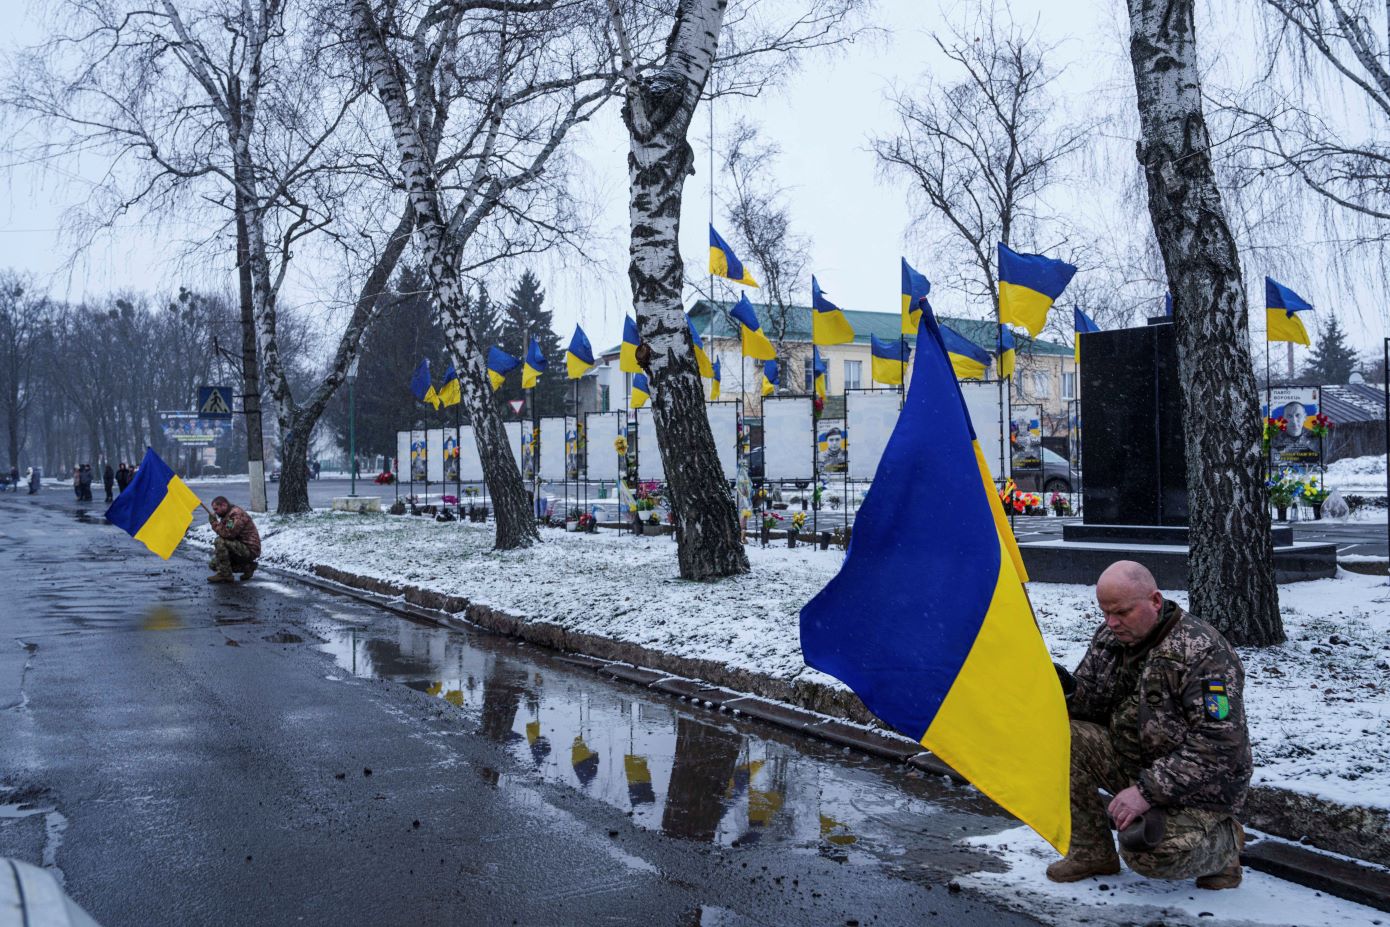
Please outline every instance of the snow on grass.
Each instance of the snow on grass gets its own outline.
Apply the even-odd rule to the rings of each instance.
[[[1386,490],[1386,457],[1382,454],[1340,459],[1327,466],[1325,476],[1325,485],[1331,489],[1340,489],[1344,492],[1363,493],[1367,492],[1383,494]]]
[[[307,573],[315,564],[462,597],[512,614],[692,658],[708,659],[786,680],[802,679],[840,687],[838,682],[804,665],[799,646],[799,608],[837,572],[844,554],[835,549],[749,547],[752,573],[712,584],[680,581],[671,536],[639,537],[607,530],[593,535],[544,530],[544,543],[526,551],[492,551],[493,526],[418,518],[326,513],[263,519],[263,563]],[[1256,764],[1254,782],[1284,787],[1351,804],[1390,808],[1390,588],[1384,578],[1340,571],[1335,578],[1280,586],[1281,607],[1289,642],[1277,647],[1242,651],[1247,673],[1246,701]],[[1072,668],[1078,663],[1100,619],[1089,586],[1033,583],[1028,590],[1054,658]],[[200,524],[190,536],[210,544],[211,530]],[[1185,592],[1166,592],[1167,596],[1186,606]]]
[[[1323,894],[1246,867],[1242,884],[1236,889],[1209,891],[1196,889],[1192,881],[1148,880],[1124,868],[1119,875],[1099,877],[1068,884],[1053,883],[1045,877],[1045,867],[1057,858],[1056,852],[1028,828],[1021,827],[997,834],[966,839],[963,843],[985,850],[1009,867],[1001,872],[978,872],[959,878],[960,883],[1005,900],[1046,922],[1069,925],[1083,921],[1112,924],[1159,923],[1166,925],[1228,924],[1291,925],[1302,927],[1369,927],[1387,919],[1383,912]]]

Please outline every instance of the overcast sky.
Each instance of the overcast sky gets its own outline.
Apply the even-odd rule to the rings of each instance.
[[[913,0],[880,0],[871,18],[885,33],[834,53],[811,56],[785,86],[755,101],[716,102],[714,148],[721,151],[721,136],[739,116],[757,121],[781,148],[780,180],[789,190],[797,230],[812,242],[812,269],[831,298],[846,308],[896,312],[899,256],[904,255],[932,279],[946,272],[909,232],[913,224],[931,220],[912,214],[903,180],[881,178],[869,145],[873,135],[894,131],[893,109],[885,94],[893,87],[910,87],[941,61],[932,54],[928,34],[964,5]],[[184,257],[167,239],[200,231],[171,224],[161,231],[133,222],[68,264],[73,245],[60,234],[65,210],[80,200],[105,165],[92,155],[43,169],[13,164],[1,173],[8,196],[0,212],[0,264],[38,274],[55,295],[76,299],[123,289],[169,292],[180,286],[233,287],[229,260]],[[585,180],[584,193],[602,206],[592,248],[597,264],[540,259],[532,263],[545,285],[562,339],[581,321],[597,348],[617,342],[630,300],[626,271],[627,225],[626,136],[615,107],[609,107],[582,133],[577,150]],[[1016,21],[1036,25],[1041,39],[1058,45],[1052,59],[1065,72],[1058,85],[1071,112],[1126,112],[1132,105],[1123,3],[1100,0],[1042,3],[1010,3]],[[1097,140],[1086,161],[1095,183],[1049,201],[1049,208],[1087,219],[1095,229],[1147,227],[1147,213],[1123,206],[1118,189],[1132,160],[1133,140],[1115,128]],[[691,139],[697,154],[697,175],[688,180],[682,222],[682,250],[687,260],[704,262],[709,203],[708,115],[701,109]],[[1387,334],[1387,308],[1377,294],[1355,296],[1339,313],[1358,347],[1369,348]],[[1250,46],[1250,26],[1218,2],[1199,9],[1204,43],[1213,50]],[[303,264],[292,273],[285,296],[288,302],[316,303],[333,269]],[[6,50],[42,36],[35,0],[24,0],[25,22],[0,43]],[[1284,280],[1321,308],[1348,298],[1312,281]],[[986,309],[942,291],[933,299],[939,313],[981,316]],[[522,267],[499,270],[489,284],[495,294],[506,291]],[[1247,278],[1288,277],[1280,268],[1257,267],[1245,256]],[[1251,291],[1252,321],[1262,329],[1262,291]],[[1247,63],[1221,61],[1237,75]],[[809,303],[809,276],[800,295]]]

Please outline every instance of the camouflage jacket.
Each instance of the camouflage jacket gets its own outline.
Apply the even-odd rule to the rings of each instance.
[[[261,543],[258,530],[254,522],[240,506],[231,506],[225,518],[212,523],[214,532],[225,539],[239,541],[246,545],[254,558],[259,558],[261,551]]]
[[[1243,700],[1244,670],[1238,655],[1221,634],[1205,622],[1165,600],[1158,640],[1134,651],[1119,642],[1103,623],[1075,674],[1076,689],[1067,700],[1071,717],[1110,726],[1113,742],[1136,741],[1135,731],[1123,729],[1137,723],[1138,783],[1153,805],[1170,808],[1187,807],[1238,813],[1244,803],[1253,768]]]

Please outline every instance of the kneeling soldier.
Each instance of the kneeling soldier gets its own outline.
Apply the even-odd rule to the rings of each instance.
[[[209,564],[214,573],[207,580],[212,583],[233,582],[233,571],[241,571],[243,581],[251,578],[255,571],[261,548],[258,530],[249,515],[240,507],[231,505],[225,497],[219,496],[213,500],[209,522],[217,537],[214,543],[214,552]]]
[[[1163,598],[1151,573],[1137,562],[1119,561],[1103,571],[1095,594],[1104,619],[1073,679],[1061,669],[1071,720],[1071,788],[1072,832],[1070,854],[1047,868],[1048,879],[1063,883],[1120,871],[1111,824],[1120,832],[1120,854],[1133,871],[1155,879],[1195,879],[1198,888],[1221,889],[1239,886],[1244,832],[1236,816],[1242,809],[1253,768],[1242,696],[1244,673],[1239,657],[1218,630]],[[1099,791],[1113,795],[1107,806]]]

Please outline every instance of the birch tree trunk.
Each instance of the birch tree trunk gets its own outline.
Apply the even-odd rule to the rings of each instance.
[[[1130,52],[1135,77],[1141,129],[1137,153],[1146,177],[1152,221],[1178,312],[1175,319],[1183,403],[1190,527],[1189,584],[1191,610],[1219,628],[1233,644],[1264,646],[1285,641],[1273,569],[1269,511],[1263,477],[1259,407],[1248,342],[1248,310],[1236,246],[1215,180],[1203,111],[1197,58],[1193,0],[1128,0],[1131,28]]]
[[[616,0],[610,0],[610,14],[621,41],[627,80],[623,118],[629,132],[630,221],[631,231],[629,276],[640,335],[651,351],[648,370],[653,388],[652,410],[678,532],[679,573],[684,579],[707,580],[748,572],[749,564],[739,535],[736,503],[721,470],[705,407],[704,393],[682,304],[683,266],[679,251],[679,224],[684,178],[694,173],[692,152],[686,134],[715,57],[726,0],[692,0],[680,4],[661,67],[639,78],[633,66]]]

